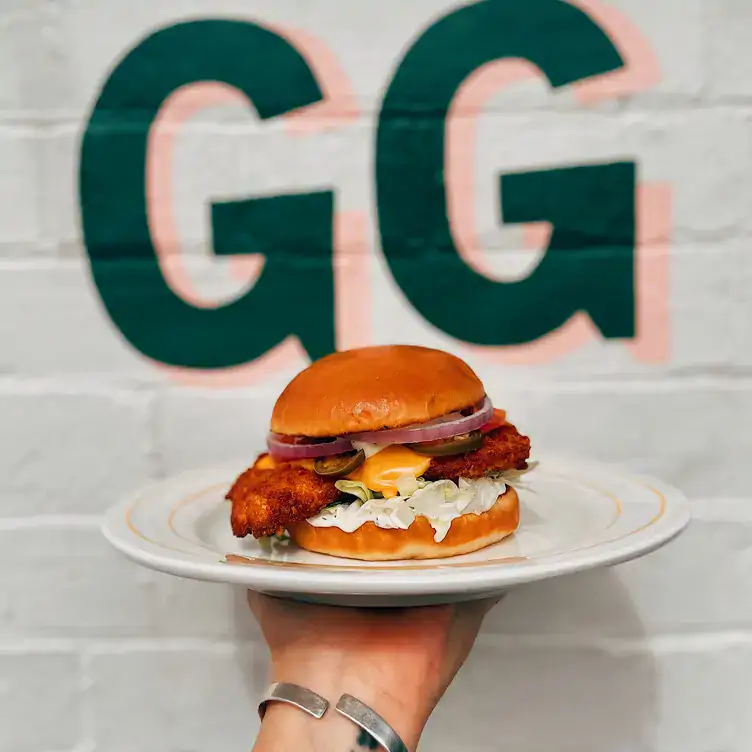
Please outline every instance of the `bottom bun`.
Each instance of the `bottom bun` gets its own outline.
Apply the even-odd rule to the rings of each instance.
[[[383,529],[368,521],[351,534],[335,527],[315,527],[304,521],[289,526],[288,531],[293,541],[302,548],[310,551],[339,557],[372,561],[443,558],[466,554],[489,546],[514,533],[518,529],[520,515],[518,495],[510,485],[499,497],[493,507],[480,515],[467,514],[455,519],[442,542],[434,541],[435,532],[426,517],[417,517],[408,529]]]

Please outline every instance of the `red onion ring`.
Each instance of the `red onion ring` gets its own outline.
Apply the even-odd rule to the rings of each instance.
[[[383,444],[407,444],[448,438],[476,430],[488,422],[493,415],[494,409],[490,399],[486,396],[479,410],[472,414],[455,419],[437,423],[431,422],[431,425],[419,424],[402,428],[381,430],[348,435],[349,439],[366,443]]]
[[[439,418],[423,424],[416,424],[407,427],[352,434],[345,438],[337,438],[331,441],[304,443],[289,443],[282,435],[270,433],[267,438],[267,446],[273,458],[281,460],[291,460],[323,457],[353,451],[352,441],[377,444],[407,444],[448,438],[476,430],[487,424],[494,414],[494,409],[490,399],[486,397],[479,410],[470,415],[448,420]]]
[[[267,438],[267,444],[269,451],[273,458],[282,460],[289,459],[297,459],[316,458],[353,451],[353,447],[349,439],[337,439],[333,441],[299,444],[285,442],[279,434],[270,433]]]

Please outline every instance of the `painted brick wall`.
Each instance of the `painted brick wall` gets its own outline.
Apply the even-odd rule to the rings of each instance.
[[[475,130],[475,148],[459,140],[459,159],[475,166],[475,225],[488,267],[498,275],[524,274],[536,257],[517,228],[500,228],[494,193],[499,172],[612,159],[636,159],[641,183],[661,187],[644,208],[644,216],[664,213],[641,234],[653,270],[666,269],[666,289],[657,270],[642,293],[658,305],[641,334],[655,338],[648,358],[622,342],[592,338],[577,349],[531,362],[502,364],[467,352],[412,311],[386,271],[374,220],[373,144],[379,100],[401,54],[422,29],[457,5],[439,0],[160,0],[2,0],[0,19],[0,751],[7,752],[171,752],[249,749],[256,727],[254,700],[264,682],[265,656],[240,594],[226,588],[172,579],[131,566],[108,549],[97,529],[104,508],[146,480],[256,449],[278,388],[305,361],[299,360],[246,386],[185,386],[135,352],[107,318],[92,280],[82,237],[77,175],[82,133],[103,83],[121,56],[157,28],[189,19],[220,16],[302,30],[322,43],[350,86],[349,113],[331,116],[328,129],[294,135],[276,123],[261,124],[243,104],[204,110],[175,134],[171,200],[179,242],[186,273],[201,296],[220,300],[243,291],[243,283],[211,255],[206,197],[239,197],[334,185],[341,208],[362,218],[355,241],[367,289],[357,291],[368,321],[341,341],[419,341],[463,352],[539,450],[576,452],[658,474],[691,494],[696,519],[689,531],[670,547],[636,563],[514,591],[492,614],[476,651],[429,726],[425,750],[546,752],[748,752],[752,747],[752,503],[748,474],[752,442],[752,295],[752,213],[752,5],[746,0],[616,0],[591,10],[633,51],[630,63],[647,82],[641,91],[584,106],[570,91],[553,93],[535,78],[503,88],[486,103]]]

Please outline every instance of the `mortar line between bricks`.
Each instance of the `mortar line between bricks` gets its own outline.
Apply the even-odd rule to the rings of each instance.
[[[558,102],[551,100],[534,104],[515,104],[511,102],[501,106],[489,106],[483,111],[486,116],[528,117],[532,115],[602,118],[616,118],[628,116],[677,115],[724,111],[747,112],[752,108],[752,95],[742,94],[737,95],[708,92],[655,92],[647,91],[632,96],[629,102],[610,110],[588,109],[575,102]],[[20,109],[16,111],[8,110],[0,113],[0,128],[28,128],[31,133],[52,137],[69,134],[80,127],[81,116],[79,112],[62,110],[44,112]],[[201,133],[205,131],[215,132],[219,130],[226,134],[247,133],[253,122],[242,120],[219,119],[214,122],[199,122],[191,125],[191,132]],[[378,113],[377,98],[375,97],[361,109],[361,116],[349,126],[354,129],[368,127],[369,117]],[[393,115],[392,120],[410,120],[428,115],[424,112],[414,112],[406,109]],[[330,117],[319,117],[316,122],[326,123],[335,121]]]
[[[72,748],[70,747],[63,749],[46,749],[45,752],[95,752],[96,748],[96,743],[92,740],[86,740],[76,743]]]
[[[194,651],[227,654],[240,647],[261,645],[260,639],[255,641],[249,639],[234,641],[226,639],[176,637],[168,635],[161,637],[117,637],[107,638],[86,635],[79,637],[21,637],[17,639],[0,636],[0,655],[71,653],[80,654],[86,662],[93,656],[104,654],[110,655],[115,654]]]
[[[130,400],[148,393],[159,382],[157,378],[117,373],[98,375],[87,374],[83,375],[57,372],[49,372],[41,374],[23,374],[17,373],[0,375],[0,395],[4,396],[8,395],[16,397],[47,395],[63,397],[83,395],[93,397],[101,397],[118,400]]]
[[[78,255],[59,255],[64,241],[32,240],[21,246],[25,241],[7,242],[0,256],[0,270],[8,272],[30,272],[41,273],[53,271],[70,272],[87,271],[89,267],[83,245],[76,241],[67,241],[65,248],[74,250]],[[679,219],[670,234],[671,246],[663,253],[673,256],[683,253],[714,255],[735,252],[733,242],[750,240],[752,230],[738,220],[700,228],[685,224]],[[173,256],[180,256],[185,264],[199,272],[206,268],[216,268],[216,261],[206,257],[206,243],[210,238],[203,237],[199,239],[190,238],[183,241],[177,250],[168,252]],[[531,251],[520,245],[497,244],[492,238],[484,238],[483,251],[490,254],[517,254],[527,257]],[[659,236],[645,243],[649,247],[665,245],[665,237]],[[111,258],[111,263],[116,265],[120,261],[131,262],[132,258],[125,256]],[[361,253],[345,249],[343,253],[354,256]],[[485,231],[498,230],[498,226],[480,228]],[[718,243],[726,243],[725,247],[717,248]]]
[[[709,229],[698,229],[678,223],[671,232],[669,249],[660,253],[672,258],[687,253],[697,256],[714,254],[715,256],[738,253],[737,243],[749,242],[752,232],[745,227],[735,224],[721,226]],[[0,253],[0,272],[43,274],[51,272],[70,273],[83,273],[87,262],[77,257],[60,255],[60,248],[48,243],[35,242],[21,249],[15,243],[10,251],[3,249]],[[216,263],[203,255],[206,243],[199,244],[188,241],[171,255],[182,258],[182,263],[199,273],[216,267]],[[501,255],[528,258],[530,251],[521,247],[495,245],[492,240],[484,238],[483,251],[491,256]],[[647,243],[647,247],[663,247],[667,238],[658,237]],[[77,246],[77,252],[85,253],[82,246]],[[118,263],[116,258],[112,263]]]
[[[86,529],[97,528],[101,525],[103,517],[99,515],[42,515],[26,517],[16,517],[0,518],[0,532],[6,532],[25,529],[52,528],[69,529]]]
[[[729,522],[752,523],[752,499],[736,498],[725,498],[721,497],[714,499],[690,499],[693,519],[704,522]]]
[[[93,750],[96,746],[94,735],[94,717],[91,702],[90,692],[92,684],[90,676],[90,671],[91,655],[84,651],[80,651],[79,656],[79,690],[81,697],[80,722],[81,726],[81,742],[77,745],[75,749],[88,750]]]
[[[197,393],[214,396],[217,400],[237,398],[238,394],[278,395],[278,391],[272,387],[260,386],[218,391],[210,388],[186,387],[177,387],[165,382],[156,370],[151,373],[147,372],[142,374],[115,371],[83,374],[52,371],[40,373],[0,373],[0,396],[26,397],[30,396],[49,395],[64,397],[80,395],[130,400],[136,397],[156,395],[155,388],[165,387],[168,393]]]
[[[70,750],[65,751],[67,752],[95,752],[96,748],[96,742],[92,739],[86,740],[78,744]]]
[[[705,390],[716,391],[728,390],[742,392],[752,391],[752,366],[739,368],[731,367],[719,370],[709,367],[667,369],[656,374],[636,373],[630,376],[601,373],[590,374],[585,378],[574,378],[564,373],[551,380],[533,380],[522,372],[517,376],[511,371],[508,377],[507,388],[529,394],[640,393],[667,393],[674,390],[689,392]],[[258,388],[250,390],[246,387],[219,392],[211,389],[177,387],[164,384],[155,378],[115,374],[81,378],[75,374],[0,374],[0,396],[25,397],[42,395],[66,397],[82,395],[131,399],[137,397],[156,394],[155,389],[165,387],[161,394],[198,394],[217,401],[245,398],[250,391],[261,396],[277,395],[278,390],[273,388]]]
[[[707,652],[740,648],[752,648],[752,629],[748,631],[721,631],[655,635],[645,638],[605,637],[589,634],[503,634],[481,633],[477,643],[485,646],[512,650],[526,649],[578,650],[592,649],[616,655],[634,655],[651,654],[658,655]],[[209,638],[175,638],[167,636],[163,638],[115,638],[111,640],[87,637],[77,638],[22,638],[18,640],[0,640],[0,655],[74,653],[82,656],[82,666],[97,656],[184,652],[229,654],[239,649],[263,648],[262,639],[230,641],[226,639],[216,640]]]
[[[596,635],[539,635],[495,634],[481,633],[477,644],[501,649],[598,650],[615,656],[691,654],[715,652],[721,650],[752,647],[752,632],[738,631],[715,631],[679,635],[675,634],[657,635],[642,638],[600,637]]]

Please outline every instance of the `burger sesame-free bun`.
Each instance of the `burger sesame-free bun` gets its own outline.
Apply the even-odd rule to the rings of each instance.
[[[422,423],[477,404],[485,397],[484,385],[469,366],[459,358],[443,351],[417,346],[391,345],[369,347],[333,353],[313,363],[294,378],[278,398],[271,416],[271,432],[293,436],[324,437],[401,427],[415,423]]]
[[[520,516],[518,495],[510,485],[491,509],[479,515],[466,514],[454,520],[445,538],[440,543],[434,540],[434,531],[426,517],[417,517],[407,530],[378,528],[373,522],[367,522],[351,534],[335,527],[315,527],[304,521],[292,524],[287,529],[293,541],[302,548],[314,552],[345,558],[374,561],[445,558],[469,553],[489,546],[514,533],[518,529]]]

